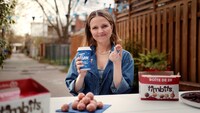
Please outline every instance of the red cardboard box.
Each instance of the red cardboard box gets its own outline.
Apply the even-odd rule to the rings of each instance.
[[[6,81],[0,82],[0,113],[49,113],[50,94],[48,90],[33,79],[22,79],[18,80]]]
[[[179,81],[180,75],[174,75],[172,71],[158,71],[153,72],[143,71],[144,72],[139,72],[139,91],[141,99],[142,100],[168,100],[175,101],[179,100]]]

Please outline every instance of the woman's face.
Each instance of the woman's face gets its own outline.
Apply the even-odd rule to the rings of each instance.
[[[90,22],[90,31],[93,37],[97,42],[98,43],[110,43],[110,39],[112,32],[112,27],[108,20],[107,21],[104,17],[98,16],[94,17]]]

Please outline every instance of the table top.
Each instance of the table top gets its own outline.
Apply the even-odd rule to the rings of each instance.
[[[200,112],[200,109],[198,108],[192,107],[185,104],[179,99],[179,101],[156,101],[144,100],[140,100],[140,95],[138,94],[120,94],[116,95],[99,95],[94,97],[97,101],[101,101],[105,104],[110,104],[111,106],[103,112],[106,113],[177,113],[195,113]],[[50,113],[55,113],[55,110],[60,108],[63,104],[73,102],[78,97],[55,97],[50,99]],[[179,96],[181,93],[180,91]]]

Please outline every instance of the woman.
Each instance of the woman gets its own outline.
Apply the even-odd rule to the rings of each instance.
[[[133,59],[131,55],[128,51],[121,49],[119,43],[120,43],[120,39],[117,34],[116,30],[116,26],[112,17],[107,11],[103,10],[98,10],[92,12],[89,16],[86,22],[85,30],[86,38],[86,42],[84,46],[88,46],[92,49],[91,62],[91,70],[86,71],[84,70],[79,70],[82,65],[81,59],[76,55],[71,64],[65,81],[67,86],[72,94],[76,95],[80,92],[86,93],[91,92],[96,95],[116,94],[131,93],[134,74],[134,66],[133,68],[134,63]]]

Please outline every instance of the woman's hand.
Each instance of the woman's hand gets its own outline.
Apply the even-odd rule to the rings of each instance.
[[[76,60],[76,64],[77,72],[80,74],[78,75],[85,76],[87,72],[87,70],[83,70],[79,69],[83,66],[83,64],[80,57],[77,57]]]
[[[115,62],[123,60],[122,59],[122,46],[119,44],[117,44],[114,48],[114,52],[113,50],[109,56],[109,59],[114,63]]]

